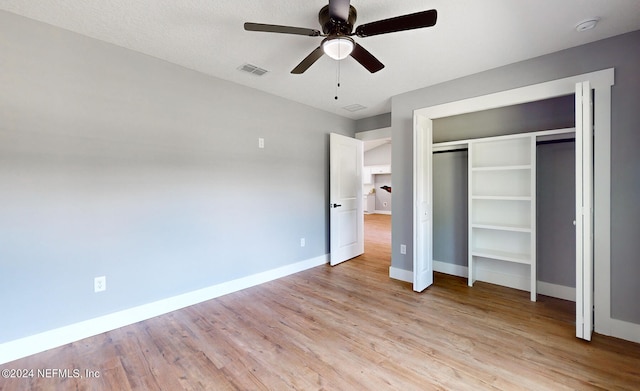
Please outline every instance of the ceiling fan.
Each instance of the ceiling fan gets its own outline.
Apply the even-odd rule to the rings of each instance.
[[[305,28],[245,22],[244,29],[249,31],[267,32],[300,35],[316,37],[325,37],[319,46],[298,64],[290,73],[297,74],[302,74],[324,54],[336,60],[341,60],[350,56],[372,73],[376,72],[384,68],[384,64],[351,38],[351,36],[365,37],[407,30],[435,26],[438,12],[434,9],[377,21],[360,25],[353,31],[357,15],[356,9],[350,5],[350,0],[329,0],[328,4],[319,11],[319,21],[322,28],[322,33],[318,30]]]

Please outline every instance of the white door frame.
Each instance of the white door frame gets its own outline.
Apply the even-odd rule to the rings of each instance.
[[[614,68],[589,73],[458,101],[414,110],[414,140],[424,137],[432,140],[432,123],[433,119],[542,100],[565,95],[575,94],[576,84],[588,80],[595,91],[594,170],[595,183],[594,198],[594,285],[595,331],[607,335],[611,335],[612,325],[610,299],[611,295],[610,260],[610,221],[611,109],[611,87],[614,83]],[[424,169],[419,163],[432,153],[431,148],[427,150],[420,145],[414,145],[414,227],[419,223],[422,214],[426,213],[432,216],[432,205],[419,205],[425,198],[429,200],[432,184],[430,168]],[[414,228],[414,274],[418,266],[425,262],[432,263],[431,250],[418,244],[422,239]],[[415,194],[419,188],[430,194]],[[415,212],[426,206],[427,211]],[[432,228],[427,234],[432,237]]]

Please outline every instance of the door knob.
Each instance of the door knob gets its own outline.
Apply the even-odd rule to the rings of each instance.
[[[343,205],[334,203],[331,205],[329,206],[333,208],[341,207]]]

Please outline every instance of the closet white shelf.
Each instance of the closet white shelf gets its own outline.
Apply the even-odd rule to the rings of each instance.
[[[498,171],[519,170],[529,170],[531,169],[531,165],[506,165],[504,166],[488,166],[472,167],[472,171]]]
[[[514,253],[489,249],[471,249],[471,255],[474,256],[499,260],[517,263],[531,265],[531,256],[527,254]]]
[[[471,228],[487,229],[505,231],[518,232],[531,233],[531,227],[511,225],[501,224],[479,223],[472,223]]]
[[[510,201],[531,201],[533,197],[529,196],[510,196],[488,195],[473,195],[472,194],[471,199],[476,200],[487,200]]]
[[[468,162],[469,176],[468,194],[469,198],[469,240],[468,285],[472,286],[477,277],[476,266],[482,264],[498,273],[513,273],[513,268],[490,260],[528,265],[527,270],[520,268],[513,275],[530,280],[531,301],[536,301],[536,233],[535,229],[536,173],[536,147],[535,136],[524,134],[497,139],[477,139],[469,142]]]

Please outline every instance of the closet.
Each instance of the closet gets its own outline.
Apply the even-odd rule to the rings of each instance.
[[[434,213],[434,270],[467,277],[470,287],[478,280],[529,291],[531,300],[535,302],[539,287],[544,289],[539,293],[569,299],[575,286],[574,258],[575,232],[572,225],[574,211],[562,207],[574,201],[575,193],[571,191],[575,179],[573,167],[563,166],[554,171],[555,162],[572,162],[575,157],[572,127],[539,132],[522,126],[548,125],[573,125],[573,106],[568,98],[555,98],[546,102],[535,102],[527,107],[504,108],[501,113],[518,111],[519,115],[506,118],[536,116],[528,125],[513,126],[512,131],[500,131],[498,126],[491,136],[440,142],[434,142],[433,171]],[[485,112],[463,122],[467,127],[470,122],[478,124],[478,116],[488,116]],[[435,123],[433,127],[441,132],[451,129]],[[544,215],[538,215],[538,202],[542,203]],[[458,128],[462,120],[456,117],[452,122]],[[543,242],[539,241],[538,229],[542,229]],[[538,162],[538,155],[550,161]],[[448,137],[455,137],[456,132],[449,131]],[[540,172],[536,172],[539,165],[544,169]],[[496,133],[514,133],[501,136]]]

